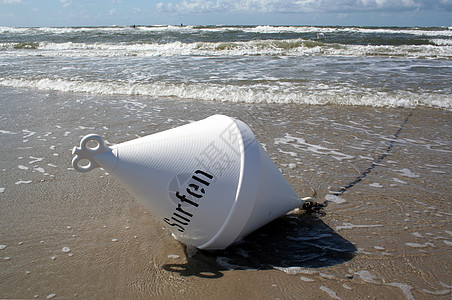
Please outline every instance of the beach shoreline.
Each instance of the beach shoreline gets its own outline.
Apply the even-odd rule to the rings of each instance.
[[[376,108],[360,106],[317,106],[282,104],[232,103],[132,96],[110,96],[1,87],[0,140],[1,163],[0,200],[2,207],[0,214],[0,298],[50,298],[118,298],[155,299],[159,298],[238,299],[250,298],[271,299],[363,299],[449,299],[452,286],[450,265],[452,238],[450,182],[451,178],[451,111],[432,108]],[[72,147],[78,145],[81,137],[90,133],[99,133],[112,145],[202,119],[214,114],[223,114],[238,118],[248,124],[300,197],[311,196],[315,189],[317,202],[328,200],[329,204],[322,215],[295,214],[281,218],[251,235],[242,242],[222,252],[201,252],[190,258],[186,256],[184,246],[173,239],[156,217],[138,202],[112,177],[99,168],[85,174],[77,173],[70,165]],[[362,176],[360,180],[340,194],[340,190]]]

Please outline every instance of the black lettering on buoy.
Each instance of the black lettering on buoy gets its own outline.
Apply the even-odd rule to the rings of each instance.
[[[166,218],[164,218],[164,223],[165,221],[168,225],[172,226],[176,226],[178,227],[178,231],[183,232],[186,230],[180,225],[175,223],[170,223],[170,220]]]
[[[180,220],[175,218],[174,215],[178,215],[175,213],[173,213],[173,217],[170,218],[172,219],[177,222],[178,222],[183,225],[188,225],[188,222],[184,222]]]
[[[182,208],[182,203],[186,202],[196,208],[199,207],[199,203],[193,201],[187,198],[186,194],[180,194],[180,192],[176,191],[176,196],[180,201],[177,206],[171,217],[170,218],[178,223],[170,223],[170,219],[164,217],[164,222],[171,226],[176,226],[180,232],[184,232],[185,228],[182,226],[187,226],[191,220],[190,218],[193,217],[193,213],[187,211]],[[206,190],[198,184],[191,182],[189,182],[186,190],[188,194],[195,198],[199,200],[206,194]],[[201,170],[196,170],[194,173],[206,178],[204,179],[194,175],[190,178],[200,183],[207,187],[211,183],[207,180],[212,180],[214,176]]]
[[[191,217],[194,215],[186,211],[181,208],[181,203],[179,203],[177,208],[175,209],[178,211],[185,214],[190,217]]]
[[[190,219],[186,218],[175,212],[174,211],[173,215],[178,217],[186,221],[187,222],[186,224],[182,223],[185,225],[189,225],[188,224],[189,221],[190,223]],[[173,218],[174,220],[174,217]]]
[[[196,203],[188,199],[187,199],[185,195],[180,195],[180,194],[177,190],[176,195],[176,197],[180,199],[181,202],[186,202],[196,207],[200,206]]]
[[[205,172],[200,170],[197,170],[193,173],[197,174],[201,174],[210,179],[214,178],[213,177],[213,176]],[[210,183],[194,175],[193,174],[192,178],[202,183],[207,186],[209,186]]]
[[[197,194],[190,189],[188,188],[186,188],[186,191],[191,195],[197,198],[202,198],[203,196],[204,195]],[[191,183],[193,184],[189,184],[189,187],[193,188],[197,192],[200,187],[198,185]],[[203,187],[202,189],[201,187],[200,192],[202,192],[202,194],[205,194],[205,191]]]

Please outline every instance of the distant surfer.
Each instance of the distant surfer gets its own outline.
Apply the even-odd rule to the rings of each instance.
[[[317,33],[317,39],[320,40],[324,39],[325,37],[324,33]]]

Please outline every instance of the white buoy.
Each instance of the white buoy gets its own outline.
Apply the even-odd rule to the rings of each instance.
[[[79,147],[74,147],[72,164],[76,171],[86,172],[100,166],[120,181],[130,193],[148,207],[154,215],[161,219],[178,241],[202,249],[223,249],[255,230],[303,203],[256,139],[250,128],[244,122],[222,115],[215,115],[205,119],[172,129],[108,147],[99,135],[91,134],[82,138]]]

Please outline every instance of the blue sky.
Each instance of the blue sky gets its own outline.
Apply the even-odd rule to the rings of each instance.
[[[374,26],[452,26],[452,0],[129,0],[0,0],[0,26],[89,26],[126,25],[139,24],[143,25],[166,24],[215,25],[219,24],[230,25],[343,25]]]

